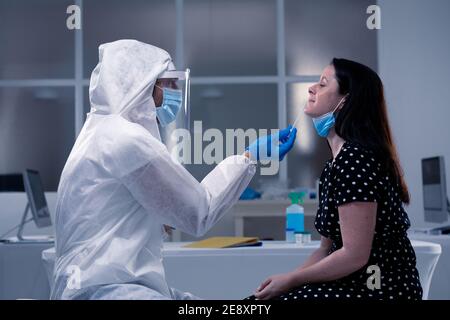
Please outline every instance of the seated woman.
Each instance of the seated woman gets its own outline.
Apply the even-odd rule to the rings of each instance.
[[[402,204],[409,204],[409,195],[392,137],[387,115],[382,83],[376,72],[361,64],[343,59],[333,59],[332,63],[325,68],[319,82],[309,88],[309,99],[304,112],[312,118],[318,134],[327,139],[333,158],[327,161],[320,178],[319,193],[319,206],[314,225],[321,235],[321,245],[302,266],[288,273],[271,276],[263,282],[249,299],[313,300],[317,299],[418,300],[422,298],[422,290],[416,265],[416,257],[406,232],[411,224]],[[373,269],[378,269],[380,282],[372,281]]]

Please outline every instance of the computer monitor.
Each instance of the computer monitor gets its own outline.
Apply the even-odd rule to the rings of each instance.
[[[41,179],[38,171],[28,169],[23,172],[23,179],[26,193],[27,193],[29,203],[32,213],[33,219],[36,225],[40,228],[50,226],[52,225],[50,214],[47,204]]]
[[[439,223],[447,221],[448,217],[448,202],[446,184],[445,168],[444,157],[433,157],[431,158],[422,159],[422,169],[423,191],[423,198],[425,217],[425,222],[430,222]]]

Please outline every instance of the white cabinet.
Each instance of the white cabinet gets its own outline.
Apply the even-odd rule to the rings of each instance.
[[[233,207],[234,225],[234,232],[235,236],[257,236],[261,238],[267,238],[275,240],[284,240],[285,234],[286,208],[292,203],[288,200],[250,200],[248,201],[240,201]],[[317,211],[318,203],[317,199],[307,199],[303,205],[305,213],[305,229],[316,235],[316,232],[312,225]]]
[[[239,200],[230,210],[203,238],[207,238],[213,236],[257,236],[263,239],[284,240],[285,228],[285,212],[287,207],[291,204],[290,200]],[[305,212],[305,229],[311,232],[314,239],[319,239],[318,234],[313,225],[314,219],[317,211],[318,203],[317,199],[307,199],[303,205]],[[175,230],[174,229],[171,239],[173,241],[192,241],[198,239]]]

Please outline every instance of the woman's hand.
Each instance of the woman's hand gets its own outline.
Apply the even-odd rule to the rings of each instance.
[[[294,287],[294,278],[292,273],[285,273],[271,276],[267,279],[259,286],[254,294],[257,299],[261,300],[265,300],[273,298],[283,294],[287,292]]]

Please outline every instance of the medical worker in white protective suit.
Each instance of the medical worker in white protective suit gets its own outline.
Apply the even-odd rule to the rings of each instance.
[[[200,183],[188,173],[182,165],[174,161],[160,138],[158,122],[170,122],[179,107],[180,101],[178,91],[155,85],[161,74],[175,69],[167,52],[156,47],[133,40],[121,40],[101,45],[99,49],[99,62],[92,74],[89,89],[91,110],[64,167],[58,189],[56,216],[56,258],[51,299],[196,299],[193,295],[170,288],[166,282],[161,253],[166,225],[190,234],[199,236],[208,231],[237,200],[254,175],[256,164],[248,158],[260,159],[256,152],[269,146],[271,136],[260,138],[250,145],[245,154],[227,157]],[[280,160],[294,144],[295,134],[288,136],[288,129],[280,130],[278,150]],[[163,97],[162,106],[155,106],[154,97],[157,90],[168,97]],[[162,114],[157,115],[157,108],[166,108]]]

